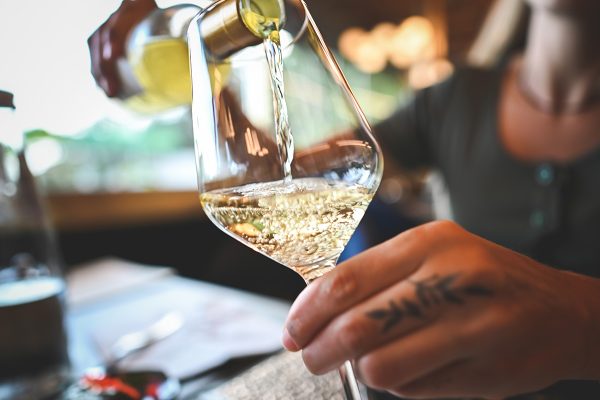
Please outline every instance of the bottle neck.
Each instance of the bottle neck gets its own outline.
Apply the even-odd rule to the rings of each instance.
[[[206,46],[212,55],[222,59],[226,58],[230,55],[248,46],[259,44],[262,40],[248,29],[243,20],[240,14],[239,5],[237,0],[224,0],[217,3],[204,14],[200,28],[202,36]]]
[[[14,112],[14,108],[0,107],[0,146],[7,147],[20,152],[24,146],[24,140],[23,133],[19,126],[18,121]]]

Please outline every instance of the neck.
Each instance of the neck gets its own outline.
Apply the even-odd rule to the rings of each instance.
[[[531,23],[521,71],[522,84],[530,97],[542,110],[554,113],[571,112],[578,112],[600,99],[600,57],[598,53],[598,44],[600,40],[600,31],[599,24],[576,15],[555,13],[547,10],[539,10],[533,9]]]

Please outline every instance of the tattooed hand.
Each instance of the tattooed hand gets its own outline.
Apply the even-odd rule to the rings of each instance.
[[[434,222],[408,231],[341,264],[335,270],[311,284],[297,299],[289,314],[283,339],[285,347],[293,352],[302,349],[304,361],[310,371],[319,374],[334,370],[346,360],[353,360],[358,377],[367,385],[403,396],[420,398],[469,396],[478,397],[498,397],[538,390],[562,379],[600,379],[599,337],[598,316],[600,293],[598,280],[553,269],[469,233],[450,222]]]

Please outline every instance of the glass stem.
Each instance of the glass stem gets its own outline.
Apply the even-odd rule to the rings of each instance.
[[[351,361],[347,361],[340,366],[338,370],[342,383],[346,400],[362,400],[359,384],[354,373]],[[335,265],[335,260],[330,260],[330,261],[322,264],[318,269],[313,267],[304,272],[303,277],[307,285],[308,285],[326,272],[332,269]],[[321,273],[314,274],[314,270],[320,271]]]
[[[350,361],[346,361],[344,364],[339,367],[339,373],[343,386],[346,400],[362,400],[361,394],[359,389],[359,385],[354,373],[352,365]]]

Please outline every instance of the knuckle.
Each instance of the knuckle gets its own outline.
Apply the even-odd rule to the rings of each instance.
[[[346,314],[338,318],[337,326],[336,329],[338,342],[345,358],[354,358],[364,351],[372,334],[365,323],[355,316]]]
[[[404,239],[418,243],[425,241],[432,242],[430,241],[435,241],[441,238],[454,237],[460,235],[465,231],[457,224],[448,220],[437,220],[420,225],[404,232],[401,235]]]
[[[329,371],[324,370],[319,366],[313,353],[310,348],[302,350],[302,358],[305,365],[309,372],[314,375],[321,375]]]
[[[322,289],[326,297],[335,301],[345,301],[355,292],[358,287],[358,283],[356,277],[350,268],[340,268],[335,270],[331,277],[327,282]]]
[[[413,228],[407,230],[403,232],[398,235],[392,240],[387,242],[391,248],[401,244],[405,246],[410,245],[421,243],[426,240],[427,236],[423,225],[420,225]]]
[[[475,262],[475,266],[471,268],[465,276],[465,284],[469,285],[473,285],[488,284],[494,281],[496,277],[495,271],[491,268],[486,267],[489,257],[484,250],[480,249],[474,249],[473,252],[476,253],[474,258]]]
[[[383,366],[379,357],[374,354],[367,354],[359,359],[356,363],[356,368],[361,379],[365,385],[375,389],[389,389],[393,384],[387,375],[387,369]]]
[[[455,236],[460,234],[465,231],[459,225],[452,221],[448,220],[437,220],[424,225],[428,232],[429,233],[433,233],[433,232],[437,235],[442,235]]]
[[[491,294],[497,290],[502,279],[502,273],[499,269],[490,267],[490,256],[486,254],[485,250],[480,249],[476,249],[472,252],[480,254],[465,254],[465,262],[468,266],[463,271],[464,273],[461,278],[460,287],[465,290],[474,289],[480,289],[477,293],[479,297]]]

